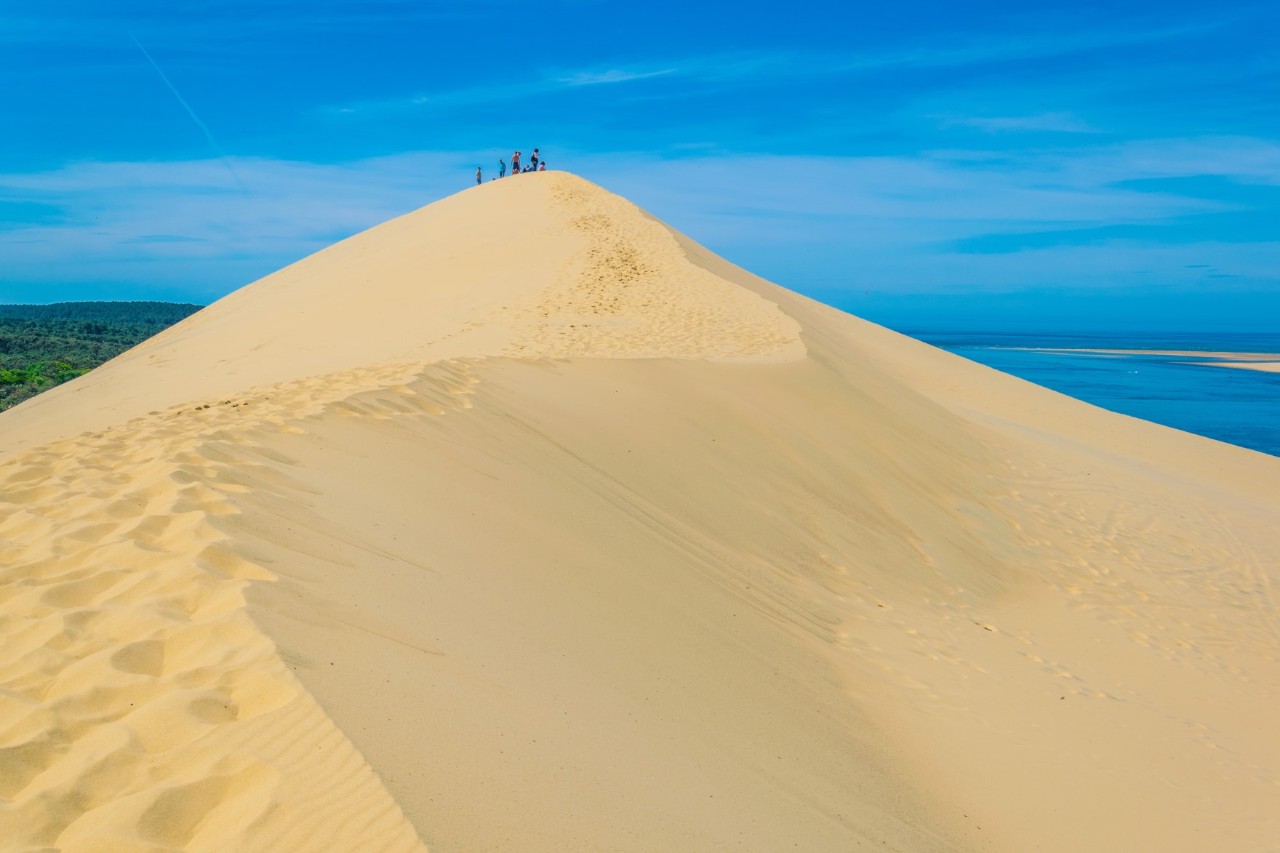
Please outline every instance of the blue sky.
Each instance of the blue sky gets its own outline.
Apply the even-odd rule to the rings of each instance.
[[[1280,329],[1280,43],[1280,8],[1273,3],[814,3],[614,3],[556,0],[527,4],[414,0],[160,3],[153,0],[6,0],[0,9],[0,302],[151,298],[207,302],[345,236],[454,192],[518,147],[621,193],[730,259],[776,282],[895,327]]]

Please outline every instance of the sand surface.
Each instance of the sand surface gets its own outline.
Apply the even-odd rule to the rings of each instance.
[[[1209,366],[1243,369],[1265,372],[1280,372],[1280,361],[1274,361],[1258,360],[1256,361],[1244,360],[1238,361],[1222,361],[1200,362]],[[1269,358],[1274,358],[1274,356],[1269,356]]]
[[[545,173],[481,185],[350,239],[241,290],[95,372],[0,415],[0,628],[0,843],[14,849],[241,850],[1266,850],[1280,835],[1280,735],[1272,722],[1280,695],[1280,460],[1096,409],[963,360],[792,294],[730,265],[622,200],[568,174]]]

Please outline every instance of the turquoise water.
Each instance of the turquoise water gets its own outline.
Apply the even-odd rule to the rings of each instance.
[[[1088,335],[914,331],[904,333],[969,359],[1107,409],[1280,457],[1280,374],[1204,365],[1212,359],[1181,356],[1042,352],[1038,349],[1105,349],[1280,353],[1280,334],[1104,334]]]

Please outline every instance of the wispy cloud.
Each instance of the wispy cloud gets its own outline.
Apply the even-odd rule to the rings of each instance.
[[[946,117],[941,122],[944,127],[969,127],[989,133],[1018,132],[1046,132],[1079,134],[1098,133],[1099,130],[1083,120],[1069,113],[1061,112],[1051,112],[1022,116],[982,117]]]
[[[570,86],[584,86],[623,83],[677,74],[677,68],[664,68],[653,70],[634,70],[612,69],[601,71],[584,71],[557,78],[554,81]]]
[[[899,287],[956,280],[946,269],[986,282],[1043,281],[1049,270],[1075,270],[1089,258],[1091,280],[1102,286],[1140,267],[1161,269],[1172,278],[1204,274],[1260,276],[1263,241],[1216,239],[1208,223],[1201,237],[1183,235],[1189,250],[1159,244],[1160,228],[1249,208],[1238,199],[1160,181],[1205,176],[1256,186],[1280,186],[1280,143],[1255,137],[1174,137],[1098,145],[1090,124],[1070,111],[1027,111],[991,106],[990,114],[926,110],[944,123],[990,133],[989,150],[935,151],[874,157],[714,156],[716,146],[670,159],[634,155],[555,157],[630,197],[724,253],[779,278],[797,272],[811,282],[835,280],[856,269]],[[227,290],[333,241],[465,184],[475,155],[419,153],[334,164],[243,158],[231,160],[251,191],[239,188],[215,159],[174,163],[79,163],[43,172],[0,176],[0,200],[42,214],[10,216],[0,233],[9,281],[114,277],[117,281],[174,282],[208,293]],[[1016,39],[959,38],[902,50],[887,48],[853,57],[775,52],[709,54],[661,61],[547,70],[494,86],[483,85],[348,104],[334,113],[429,111],[557,93],[566,98],[591,98],[594,90],[663,93],[701,83],[709,88],[811,78],[840,79],[894,67],[943,68],[1094,50],[1133,41],[1183,38],[1192,28],[1124,32],[1116,31]],[[999,150],[1001,134],[1072,133],[1071,148]],[[1274,207],[1258,213],[1274,219]]]
[[[982,33],[962,33],[901,47],[885,46],[838,53],[776,51],[723,53],[672,57],[662,72],[640,72],[635,77],[665,76],[719,83],[858,75],[896,69],[947,69],[1041,59],[1136,45],[1180,40],[1203,35],[1206,29],[1218,26],[1220,22],[1207,20],[1174,27],[1148,27],[1117,25],[1109,28],[1074,32],[1025,31],[994,36]]]
[[[1212,176],[1245,183],[1271,186],[1280,185],[1280,140],[1246,136],[1205,136],[1140,139],[1070,148],[995,150],[937,150],[927,153],[930,159],[972,163],[983,168],[1016,175],[1038,175],[1055,184],[1077,186],[1120,186],[1137,181]]]
[[[221,161],[79,163],[46,172],[24,175],[0,175],[0,197],[16,202],[37,203],[59,210],[57,218],[30,224],[0,223],[0,252],[6,261],[0,301],[30,301],[32,286],[58,287],[77,282],[109,282],[120,292],[156,289],[198,300],[216,297],[340,239],[465,186],[468,172],[460,156],[423,152],[335,165],[233,157],[233,164],[249,189],[245,192],[231,182]],[[65,298],[52,290],[49,298]]]
[[[321,114],[356,117],[373,117],[491,103],[525,100],[538,95],[641,81],[680,75],[680,70],[673,67],[650,68],[634,67],[625,69],[620,68],[549,72],[520,82],[469,86],[447,90],[425,91],[401,96],[330,105],[320,109]]]
[[[424,3],[419,0],[381,0],[359,4],[343,0],[273,0],[268,5],[256,0],[187,0],[175,13],[151,0],[117,0],[111,3],[73,2],[48,3],[41,11],[24,12],[15,10],[0,13],[0,43],[76,45],[101,42],[104,31],[118,36],[130,31],[152,34],[163,33],[173,39],[196,43],[225,36],[254,37],[266,34],[278,36],[282,26],[294,33],[343,33],[427,24],[453,24],[490,21],[510,6],[502,0],[469,0],[465,3]],[[571,0],[551,0],[560,4],[579,5]]]
[[[1220,27],[1222,20],[1207,18],[1174,26],[1150,27],[1118,20],[1111,27],[1069,31],[1032,30],[994,35],[971,33],[936,40],[931,44],[916,45],[902,50],[870,51],[842,64],[841,68],[851,71],[899,67],[933,67],[942,68],[1048,58],[1144,44],[1175,41],[1203,36],[1206,31]]]
[[[627,197],[731,259],[801,291],[868,283],[880,288],[925,292],[959,282],[975,289],[1046,286],[1072,278],[1075,286],[1106,288],[1155,274],[1169,281],[1203,281],[1206,274],[1243,276],[1257,286],[1280,287],[1273,261],[1278,246],[1261,230],[1253,241],[1215,232],[1207,224],[1174,246],[1160,239],[1160,230],[1227,215],[1246,216],[1249,205],[1235,198],[1160,179],[1207,175],[1254,186],[1280,186],[1280,146],[1261,139],[1215,138],[1151,141],[1048,153],[942,152],[896,157],[696,156],[665,160],[647,155],[557,155],[559,162]],[[233,161],[251,191],[236,188],[218,160],[153,163],[80,163],[30,175],[0,175],[0,199],[56,212],[30,224],[0,225],[0,245],[10,283],[94,280],[184,288],[188,299],[210,299],[335,241],[466,186],[475,167],[471,154],[415,153],[336,164],[243,158]]]
[[[939,152],[907,157],[730,157],[669,160],[587,161],[581,169],[732,260],[788,286],[814,293],[858,287],[927,293],[958,288],[974,292],[1068,286],[1085,290],[1162,285],[1212,286],[1192,264],[1207,264],[1259,289],[1280,290],[1280,274],[1273,261],[1280,243],[1265,227],[1240,234],[1239,222],[1253,216],[1274,220],[1274,200],[1255,208],[1233,193],[1194,192],[1197,182],[1149,180],[1215,174],[1225,181],[1260,187],[1280,179],[1280,162],[1271,159],[1277,147],[1265,140],[1219,138],[1151,141],[1078,150],[1014,154],[995,151]]]
[[[559,91],[588,90],[600,86],[636,83],[651,84],[658,96],[677,86],[686,93],[692,85],[710,90],[761,85],[776,86],[808,81],[852,80],[895,70],[940,71],[1036,60],[1195,37],[1217,24],[1208,21],[1161,28],[1122,25],[1090,31],[1058,32],[1040,31],[1012,32],[997,36],[981,33],[959,33],[906,46],[878,45],[862,50],[836,52],[773,50],[720,52],[668,56],[656,61],[650,58],[602,67],[547,69],[514,83],[502,82],[409,93],[329,105],[320,109],[321,113],[351,117],[373,117],[487,103],[507,102]],[[953,121],[991,132],[1023,130],[1086,133],[1094,129],[1080,119],[1063,112],[1046,112],[1032,115],[958,118]]]

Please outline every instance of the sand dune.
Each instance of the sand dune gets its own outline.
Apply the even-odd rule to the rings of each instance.
[[[1265,850],[1280,836],[1280,738],[1271,722],[1279,695],[1280,460],[1095,409],[914,342],[750,276],[602,189],[560,172],[479,186],[361,234],[245,288],[93,373],[0,415],[0,626],[0,844],[16,850],[394,850]]]

